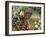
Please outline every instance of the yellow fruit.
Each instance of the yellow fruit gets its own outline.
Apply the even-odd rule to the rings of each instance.
[[[20,13],[21,14],[19,15],[24,17],[24,11],[21,11]]]

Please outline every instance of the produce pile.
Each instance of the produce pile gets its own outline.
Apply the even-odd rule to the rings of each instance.
[[[41,30],[41,8],[39,7],[33,7],[21,6],[14,6],[13,4],[12,9],[12,30],[14,31],[27,30]]]

